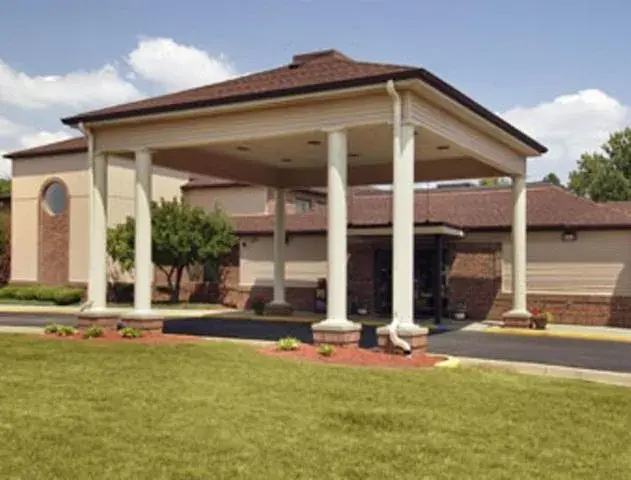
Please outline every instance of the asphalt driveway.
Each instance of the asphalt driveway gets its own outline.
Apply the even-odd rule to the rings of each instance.
[[[572,367],[623,372],[631,372],[631,343],[558,338],[495,334],[455,330],[431,335],[429,342],[429,352],[469,357],[560,365]],[[214,316],[203,318],[177,319],[167,320],[164,329],[165,333],[174,333],[231,338],[274,340],[286,336],[294,336],[304,342],[313,342],[309,324],[294,322],[276,322],[272,321],[223,319]],[[0,314],[0,325],[23,326],[43,326],[52,322],[74,325],[76,320],[73,316],[21,314]],[[375,327],[364,326],[360,342],[363,347],[371,347],[376,346]]]

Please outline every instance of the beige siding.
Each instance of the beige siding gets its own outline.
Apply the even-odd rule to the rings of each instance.
[[[42,186],[53,177],[61,179],[67,186],[70,199],[69,266],[69,282],[86,282],[88,269],[89,213],[89,178],[87,168],[87,154],[76,154],[18,160],[13,162],[12,251],[12,281],[29,281],[33,282],[38,280],[38,207]],[[108,224],[112,226],[122,221],[129,215],[133,215],[134,201],[134,163],[121,157],[113,157],[109,159],[108,178]],[[180,197],[181,186],[188,180],[189,174],[161,168],[154,168],[152,186],[152,199]]]
[[[528,234],[528,249],[527,284],[529,293],[555,294],[562,293],[566,294],[631,295],[631,232],[623,231],[583,231],[578,233],[578,240],[574,242],[561,242],[561,232],[532,232]],[[505,241],[503,248],[502,277],[502,288],[504,292],[511,292],[511,244]]]
[[[191,204],[202,207],[208,210],[213,210],[215,203],[229,215],[241,215],[262,214],[266,213],[268,197],[268,189],[264,187],[250,186],[252,187],[235,187],[203,189],[196,189],[185,191],[184,196]]]
[[[327,272],[326,251],[326,236],[313,236],[291,237],[286,247],[286,286],[315,286],[317,279],[326,277]],[[245,239],[245,247],[241,243],[240,254],[240,285],[245,286],[273,286],[273,237],[255,237]]]
[[[196,117],[177,120],[154,121],[153,123],[131,124],[99,130],[96,136],[97,150],[131,150],[139,146],[150,147],[172,147],[192,145],[205,145],[215,142],[268,137],[278,135],[288,135],[308,131],[317,131],[342,125],[367,125],[388,122],[391,118],[391,101],[384,88],[383,93],[331,100],[254,110],[244,112],[209,115],[200,114]]]

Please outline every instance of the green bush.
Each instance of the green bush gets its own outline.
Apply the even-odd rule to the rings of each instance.
[[[75,335],[76,331],[75,327],[69,326],[59,326],[57,329],[56,334],[59,336],[71,336]]]
[[[329,357],[333,355],[335,350],[333,346],[331,345],[326,344],[319,346],[317,350],[318,354],[322,356]]]
[[[47,334],[57,334],[58,331],[61,325],[54,323],[52,324],[48,324],[45,328],[44,332]]]
[[[105,334],[103,328],[97,325],[93,325],[85,330],[82,335],[83,338],[86,339],[101,337]]]
[[[21,301],[32,301],[49,302],[58,305],[69,305],[78,303],[82,300],[84,293],[83,289],[70,287],[42,286],[18,286],[11,285],[0,288],[0,299],[7,299]]]
[[[278,340],[276,346],[278,350],[285,351],[291,351],[299,349],[301,344],[299,340],[295,338],[291,337],[286,337]]]
[[[124,338],[138,338],[142,337],[142,331],[138,329],[136,329],[132,327],[124,327],[119,331],[119,335]]]

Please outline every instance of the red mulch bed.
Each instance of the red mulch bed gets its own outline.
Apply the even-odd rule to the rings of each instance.
[[[283,351],[277,350],[275,346],[259,350],[265,355],[296,359],[300,359],[319,363],[352,365],[374,367],[396,367],[401,368],[408,367],[430,367],[448,358],[443,356],[414,353],[411,358],[406,358],[405,356],[385,353],[378,351],[352,347],[345,347],[336,348],[332,356],[326,357],[318,354],[316,346],[306,344],[302,344],[298,350],[290,351]]]
[[[142,337],[138,338],[127,338],[121,337],[116,331],[105,331],[103,336],[89,339],[83,339],[81,331],[72,336],[60,336],[53,334],[45,334],[44,338],[75,341],[108,342],[134,343],[149,344],[166,344],[199,342],[201,338],[193,336],[165,334],[158,332],[144,332]]]

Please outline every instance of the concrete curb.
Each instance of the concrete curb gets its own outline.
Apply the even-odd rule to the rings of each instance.
[[[43,334],[45,328],[41,327],[13,326],[0,326],[0,334]]]
[[[489,327],[481,331],[485,333],[513,335],[541,337],[575,339],[597,341],[607,341],[627,343],[631,343],[631,335],[622,335],[591,332],[563,332],[547,330],[522,329],[502,327],[497,327]]]
[[[461,366],[461,362],[459,358],[448,356],[447,355],[447,359],[436,364],[435,367],[444,368],[457,368]]]
[[[476,367],[489,368],[519,373],[544,376],[567,379],[579,380],[627,387],[631,388],[631,373],[616,372],[599,370],[586,369],[554,365],[521,362],[493,360],[467,357],[458,357],[461,365],[465,367]]]
[[[80,313],[79,308],[75,306],[65,307],[66,306],[30,305],[14,305],[0,304],[0,314],[32,314],[45,316],[46,315],[60,315],[75,316]],[[178,309],[156,308],[155,311],[167,318],[192,318],[230,314],[234,313],[234,309],[215,309],[211,310],[197,309]],[[130,308],[112,308],[107,310],[113,313],[122,315],[134,311]]]

